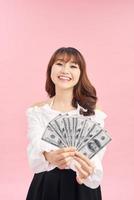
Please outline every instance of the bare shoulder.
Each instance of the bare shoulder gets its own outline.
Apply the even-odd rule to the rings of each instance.
[[[45,105],[45,104],[49,104],[51,100],[51,98],[48,99],[44,101],[37,102],[31,105],[30,107],[36,107],[34,106],[41,107]]]
[[[99,105],[96,105],[96,110],[102,111],[100,110],[102,110]]]

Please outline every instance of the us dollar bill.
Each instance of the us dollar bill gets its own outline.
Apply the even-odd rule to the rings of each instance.
[[[68,114],[63,114],[59,116],[58,116],[54,119],[53,120],[51,123],[52,126],[53,124],[53,126],[57,132],[59,132],[60,135],[62,139],[63,139],[67,146],[70,146],[70,141],[68,132],[69,132],[67,123],[66,119],[68,116]]]
[[[73,146],[73,132],[74,134],[73,129],[73,123],[72,118],[68,115],[63,119],[65,124],[67,136],[68,138],[68,142],[69,146]]]
[[[68,143],[68,138],[67,133],[66,126],[63,119],[65,118],[60,114],[59,115],[49,122],[49,124],[58,135],[66,146],[70,145]]]
[[[102,130],[102,131],[97,134],[99,135],[94,136],[91,140],[87,141],[84,145],[83,143],[83,146],[78,150],[85,155],[90,159],[97,153],[105,146],[111,141],[111,137],[109,136],[107,131],[106,130]]]
[[[52,127],[48,124],[42,136],[42,140],[43,140],[58,147],[62,147],[60,148],[65,147],[66,147],[66,145],[62,139],[55,131]]]
[[[77,147],[80,141],[79,141],[81,133],[82,134],[84,127],[85,122],[85,118],[83,117],[76,117],[75,120],[75,124],[74,129],[75,127],[74,132],[74,146]]]
[[[78,137],[78,141],[76,146],[78,149],[80,145],[81,147],[81,144],[83,144],[85,138],[89,136],[88,135],[91,131],[93,129],[94,123],[89,123],[88,119],[85,119],[84,122],[83,128]]]
[[[86,123],[86,127],[83,133],[83,135],[81,135],[80,143],[79,143],[77,147],[78,149],[82,147],[81,146],[85,144],[86,142],[90,140],[100,132],[102,131],[102,127],[97,123],[91,120],[87,120]]]
[[[93,121],[92,121],[90,117],[81,116],[76,114],[71,116],[66,113],[67,114],[60,114],[51,120],[48,124],[46,128],[42,137],[42,139],[49,143],[59,147],[63,147],[74,146],[78,149],[77,150],[88,156],[90,158],[93,156],[111,140],[110,136],[109,136],[107,131],[103,129],[102,128],[99,124]]]

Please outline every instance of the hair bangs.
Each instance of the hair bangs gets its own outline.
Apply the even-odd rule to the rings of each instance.
[[[70,61],[76,64],[80,65],[80,59],[79,61],[78,56],[73,54],[64,52],[65,53],[58,53],[55,57],[54,62],[59,61],[57,60],[65,62],[66,63]]]

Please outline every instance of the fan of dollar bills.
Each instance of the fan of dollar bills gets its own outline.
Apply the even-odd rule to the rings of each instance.
[[[64,147],[68,147],[72,146],[76,147],[76,149],[85,155],[89,158],[91,158],[105,146],[111,141],[111,138],[106,130],[101,127],[99,123],[94,122],[90,117],[79,115],[70,115],[66,113],[64,114],[60,114],[51,120],[48,124],[43,134],[42,139],[47,142],[60,148]]]

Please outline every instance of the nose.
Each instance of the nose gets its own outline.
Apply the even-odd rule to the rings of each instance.
[[[61,72],[65,74],[69,74],[69,70],[67,65],[66,64],[61,68]]]

